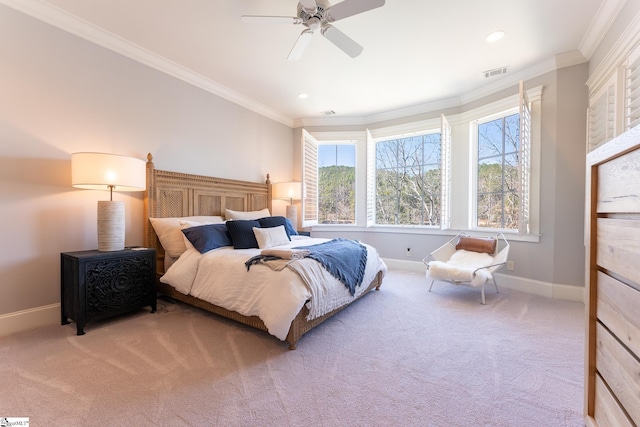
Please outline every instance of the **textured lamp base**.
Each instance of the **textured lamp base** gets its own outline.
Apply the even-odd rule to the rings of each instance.
[[[291,222],[294,228],[298,230],[298,221],[297,206],[293,205],[290,205],[286,207],[286,218],[288,218]]]
[[[98,239],[98,251],[119,251],[124,249],[125,233],[125,207],[123,201],[98,201],[97,221]]]

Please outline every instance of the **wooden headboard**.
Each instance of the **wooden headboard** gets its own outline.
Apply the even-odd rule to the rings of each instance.
[[[146,176],[147,186],[144,197],[144,246],[157,249],[157,272],[164,272],[164,251],[148,218],[158,218],[196,216],[224,216],[225,209],[230,209],[238,211],[252,211],[267,208],[272,212],[272,202],[271,185],[268,174],[265,183],[259,183],[159,170],[155,169],[150,152],[147,157]]]

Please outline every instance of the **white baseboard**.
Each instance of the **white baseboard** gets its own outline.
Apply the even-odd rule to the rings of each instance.
[[[55,324],[60,322],[60,303],[14,312],[2,315],[0,315],[0,337],[27,330],[43,326]]]
[[[507,274],[495,273],[497,287],[503,287],[550,298],[582,302],[584,302],[584,297],[585,287],[567,285],[544,282]],[[426,273],[426,267],[423,262],[392,259],[383,259],[389,268]]]

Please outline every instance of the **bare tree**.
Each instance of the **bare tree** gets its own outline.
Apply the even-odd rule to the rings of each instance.
[[[515,114],[481,124],[478,128],[478,163],[477,196],[477,219],[479,227],[517,229],[519,217],[518,169],[520,152],[520,128],[519,115]]]
[[[379,142],[376,149],[377,168],[376,179],[376,222],[380,224],[439,225],[440,221],[441,180],[440,169],[440,156],[441,150],[439,134],[424,135],[390,140]]]

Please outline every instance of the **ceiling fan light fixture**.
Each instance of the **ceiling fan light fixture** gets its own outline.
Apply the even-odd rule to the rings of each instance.
[[[501,30],[496,30],[487,35],[486,39],[486,42],[491,43],[495,42],[503,38],[505,34],[505,31]]]

